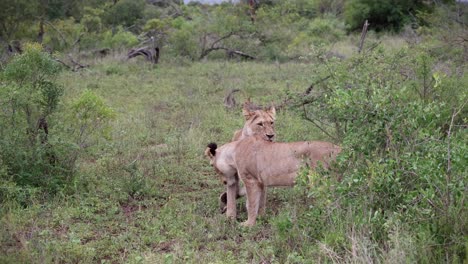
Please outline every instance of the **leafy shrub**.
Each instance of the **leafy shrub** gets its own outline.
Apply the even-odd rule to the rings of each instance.
[[[435,238],[429,259],[460,259],[465,257],[463,241],[458,236],[466,226],[466,213],[462,213],[467,170],[463,164],[468,162],[468,150],[464,142],[467,136],[466,131],[461,128],[466,121],[460,116],[466,116],[467,91],[458,89],[462,83],[457,76],[446,76],[442,79],[434,69],[435,59],[425,49],[413,50],[403,50],[391,55],[379,49],[367,55],[358,55],[343,63],[318,55],[324,65],[319,74],[328,75],[330,79],[310,97],[298,99],[307,106],[307,112],[314,114],[314,118],[334,124],[341,138],[344,151],[340,157],[337,171],[327,173],[325,178],[318,179],[313,172],[307,179],[312,188],[309,194],[319,199],[318,205],[327,208],[327,201],[338,201],[338,206],[361,216],[361,224],[372,233],[370,240],[382,242],[389,239],[389,232],[399,223],[405,223],[405,228],[414,232],[413,237],[429,234]],[[427,259],[427,255],[418,255],[418,260]]]
[[[337,42],[345,36],[345,28],[344,24],[337,19],[330,16],[326,16],[322,18],[316,18],[309,22],[304,31],[299,32],[294,38],[288,46],[288,52],[293,54],[300,54],[299,55],[307,54],[310,50],[311,45],[323,45]]]
[[[316,11],[316,13],[325,14],[329,14],[338,15],[342,13],[344,8],[344,5],[345,1],[343,0],[314,0],[313,2],[313,6]]]
[[[131,32],[125,31],[122,27],[118,27],[117,31],[114,35],[111,31],[107,31],[104,33],[103,40],[103,45],[107,47],[116,48],[130,47],[135,45],[139,42],[137,37],[133,34]]]
[[[83,16],[81,20],[81,24],[85,27],[88,32],[100,32],[102,28],[102,20],[100,16],[102,15],[103,11],[99,9],[94,9],[89,7],[85,7],[84,10],[85,14]]]
[[[175,55],[187,57],[193,60],[198,58],[200,53],[197,36],[194,34],[196,31],[196,26],[193,22],[185,21],[181,18],[178,18],[173,21],[172,25],[176,28],[170,35],[168,41],[170,45],[171,50]]]
[[[330,16],[327,16],[323,18],[317,18],[311,21],[307,27],[306,32],[316,41],[332,43],[337,41],[344,37],[345,33],[345,29],[344,24],[334,17]]]
[[[53,21],[52,26],[46,25],[47,30],[47,34],[44,35],[44,39],[43,43],[50,48],[55,51],[62,51],[67,49],[71,47],[80,37],[85,30],[83,25],[76,22],[74,18],[68,18],[68,19]]]
[[[102,138],[109,139],[111,130],[110,129],[109,123],[115,116],[115,112],[110,107],[106,105],[103,99],[90,90],[85,90],[71,105],[71,115],[70,120],[72,120],[72,134],[75,142],[80,149],[85,149],[92,146],[95,146],[97,141]]]
[[[143,28],[144,31],[148,31],[153,30],[158,31],[162,31],[166,25],[165,21],[164,21],[160,19],[152,19],[148,20]]]
[[[57,150],[49,139],[52,135],[48,134],[53,125],[49,118],[56,110],[63,91],[62,87],[56,83],[55,78],[61,69],[60,65],[51,58],[49,54],[42,51],[42,47],[37,44],[27,44],[23,54],[15,57],[5,68],[1,75],[0,92],[0,104],[3,110],[0,115],[1,124],[0,133],[2,137],[0,141],[0,155],[4,168],[6,167],[7,175],[11,181],[19,186],[27,186],[42,187],[53,192],[65,184],[67,180],[67,168],[57,157]]]
[[[378,30],[386,28],[397,30],[401,29],[404,24],[408,22],[410,12],[413,10],[419,9],[423,7],[423,1],[419,0],[403,1],[379,0],[351,0],[345,2],[344,15],[346,23],[349,27],[352,30],[361,28],[366,18],[372,26]]]
[[[145,2],[142,0],[123,0],[118,2],[110,8],[106,15],[106,20],[108,24],[116,26],[120,25],[128,27],[134,25],[137,20],[142,18],[145,5]]]

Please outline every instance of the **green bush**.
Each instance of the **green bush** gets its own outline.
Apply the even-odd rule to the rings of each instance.
[[[85,14],[83,16],[81,20],[81,24],[85,27],[88,32],[99,32],[101,31],[103,26],[102,24],[102,20],[100,16],[102,15],[103,11],[99,9],[94,9],[89,7],[85,7],[84,10]]]
[[[139,42],[137,37],[133,34],[131,32],[125,31],[122,27],[118,27],[117,32],[113,34],[111,30],[107,31],[103,34],[103,44],[105,47],[116,48],[126,48],[134,46]]]
[[[409,21],[411,12],[424,7],[424,1],[418,0],[401,1],[383,0],[350,0],[345,2],[344,15],[346,23],[351,30],[360,29],[364,23],[365,20],[368,20],[372,28],[379,30],[384,29],[391,29],[398,30]]]
[[[197,36],[194,34],[196,30],[196,26],[193,22],[185,21],[181,18],[177,18],[171,23],[175,29],[169,36],[168,40],[170,48],[174,55],[180,56],[187,57],[193,60],[198,59],[200,50]]]
[[[305,31],[317,42],[333,43],[339,40],[345,36],[345,27],[343,23],[336,18],[332,16],[327,16],[323,18],[317,18],[311,21]]]
[[[322,18],[316,18],[309,22],[304,31],[298,33],[288,46],[288,52],[293,56],[296,54],[302,55],[308,53],[312,45],[324,45],[334,43],[342,39],[345,35],[345,28],[344,24],[337,19],[331,16],[326,16]]]
[[[73,140],[80,149],[85,149],[91,147],[96,146],[98,141],[102,138],[106,139],[110,139],[111,135],[110,134],[111,130],[109,123],[115,116],[113,109],[106,105],[103,99],[90,90],[85,90],[76,100],[71,103],[70,119],[73,123],[71,125],[72,129],[71,133],[73,137]]]
[[[360,216],[361,226],[371,231],[370,240],[380,243],[389,239],[390,231],[399,223],[405,223],[405,228],[412,231],[414,237],[431,235],[434,239],[430,255],[417,255],[418,262],[424,259],[464,259],[465,255],[464,242],[457,234],[461,234],[466,227],[466,214],[463,210],[467,177],[468,149],[466,145],[467,133],[462,127],[466,120],[468,94],[465,90],[456,88],[464,85],[457,76],[441,76],[435,69],[436,58],[427,53],[426,49],[403,50],[392,55],[378,49],[373,53],[356,56],[345,62],[329,60],[324,56],[318,55],[324,65],[318,72],[329,75],[330,79],[315,90],[315,94],[307,98],[297,99],[307,105],[307,112],[314,114],[314,119],[333,123],[342,142],[343,151],[336,171],[326,173],[324,180],[313,173],[306,179],[312,187],[310,194],[321,201],[316,204],[327,208],[329,201],[339,200],[339,207]]]
[[[54,128],[50,117],[56,111],[63,89],[55,80],[62,67],[46,53],[42,51],[42,47],[37,44],[27,44],[23,54],[16,56],[5,68],[1,75],[0,90],[0,104],[4,110],[0,115],[0,122],[5,125],[0,126],[0,156],[9,180],[21,187],[26,186],[42,187],[52,192],[56,191],[67,182],[68,178],[67,168],[57,156],[60,155],[50,139],[54,136],[49,133]]]
[[[57,20],[50,23],[52,25],[46,24],[46,33],[44,36],[43,44],[51,48],[51,50],[58,51],[63,51],[71,48],[74,43],[79,40],[86,28],[81,24],[77,23],[73,17],[67,19],[61,20]]]
[[[139,19],[143,18],[143,14],[145,6],[145,1],[141,0],[121,0],[111,7],[107,13],[105,17],[108,24],[115,26],[119,25],[128,27],[134,25]]]

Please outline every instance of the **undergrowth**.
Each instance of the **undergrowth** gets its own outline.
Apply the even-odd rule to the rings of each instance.
[[[438,70],[445,61],[438,61],[437,51],[429,47],[415,50],[401,49],[397,52],[378,48],[363,54],[354,54],[344,61],[327,55],[318,45],[304,63],[206,62],[190,63],[167,60],[155,67],[136,61],[123,62],[117,58],[104,59],[92,67],[78,72],[59,72],[52,80],[64,90],[52,114],[47,116],[50,127],[47,138],[61,164],[39,159],[58,170],[67,164],[64,176],[49,196],[48,181],[33,186],[16,180],[19,174],[12,170],[9,152],[33,151],[25,147],[0,151],[1,202],[0,217],[0,262],[10,263],[344,263],[463,262],[466,257],[466,213],[464,201],[466,190],[466,92],[462,89],[466,84],[463,63],[454,61],[450,72]],[[227,110],[223,105],[223,97],[232,89],[241,89],[236,98],[239,104],[248,98],[261,105],[275,104],[292,106],[279,108],[276,125],[278,141],[329,140],[342,144],[344,151],[331,171],[301,171],[297,187],[288,189],[269,189],[266,213],[252,229],[242,228],[238,223],[246,218],[245,199],[239,200],[239,221],[230,221],[219,212],[218,197],[224,187],[203,155],[207,143],[213,141],[221,144],[230,140],[233,132],[244,124],[240,106]],[[1,133],[21,136],[28,140],[26,129],[11,130],[2,128]],[[9,120],[13,111],[6,110],[5,101],[1,101],[3,120]],[[44,148],[39,132],[30,143],[39,148]],[[43,173],[27,174],[35,177],[60,175],[51,172],[45,167]],[[313,83],[312,92],[304,96],[304,91]],[[14,85],[3,80],[1,85]],[[316,83],[329,75],[328,80]]]

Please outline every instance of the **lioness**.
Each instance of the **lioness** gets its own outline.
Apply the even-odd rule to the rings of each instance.
[[[264,139],[269,141],[273,141],[275,136],[274,122],[276,117],[276,111],[273,105],[264,110],[260,107],[255,105],[248,99],[243,105],[242,109],[245,120],[246,120],[242,129],[235,131],[233,136],[232,141],[237,141],[249,136],[256,135],[261,135]]]
[[[214,167],[216,171],[224,176],[226,180],[227,190],[227,210],[226,215],[231,218],[236,218],[236,206],[235,201],[239,187],[238,183],[240,178],[245,186],[247,194],[247,202],[248,220],[242,224],[248,226],[254,225],[258,214],[264,212],[266,197],[266,187],[272,186],[292,186],[304,159],[311,168],[316,168],[320,162],[327,169],[330,161],[334,160],[341,151],[340,147],[329,142],[317,141],[309,141],[286,143],[281,143],[265,141],[259,135],[248,137],[242,140],[232,142],[224,145],[219,148],[213,143],[209,144],[204,153],[210,158],[210,164]]]
[[[233,136],[232,141],[237,141],[252,135],[259,135],[265,140],[269,141],[273,141],[275,137],[276,133],[275,134],[274,124],[276,116],[276,111],[273,105],[266,109],[264,109],[254,104],[248,99],[243,105],[242,111],[246,121],[245,122],[243,128],[236,131]],[[219,197],[221,210],[223,213],[226,209],[227,193],[223,192]],[[237,186],[237,193],[236,197],[238,198],[246,194],[244,187]],[[226,185],[226,180],[221,173],[222,180]]]

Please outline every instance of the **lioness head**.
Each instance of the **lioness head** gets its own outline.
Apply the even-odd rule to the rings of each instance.
[[[268,109],[262,110],[263,109],[256,110],[252,110],[244,106],[243,109],[243,114],[246,120],[243,130],[243,135],[248,136],[257,135],[262,137],[262,139],[269,141],[273,141],[275,136],[274,124],[276,113],[274,106],[269,107]]]

